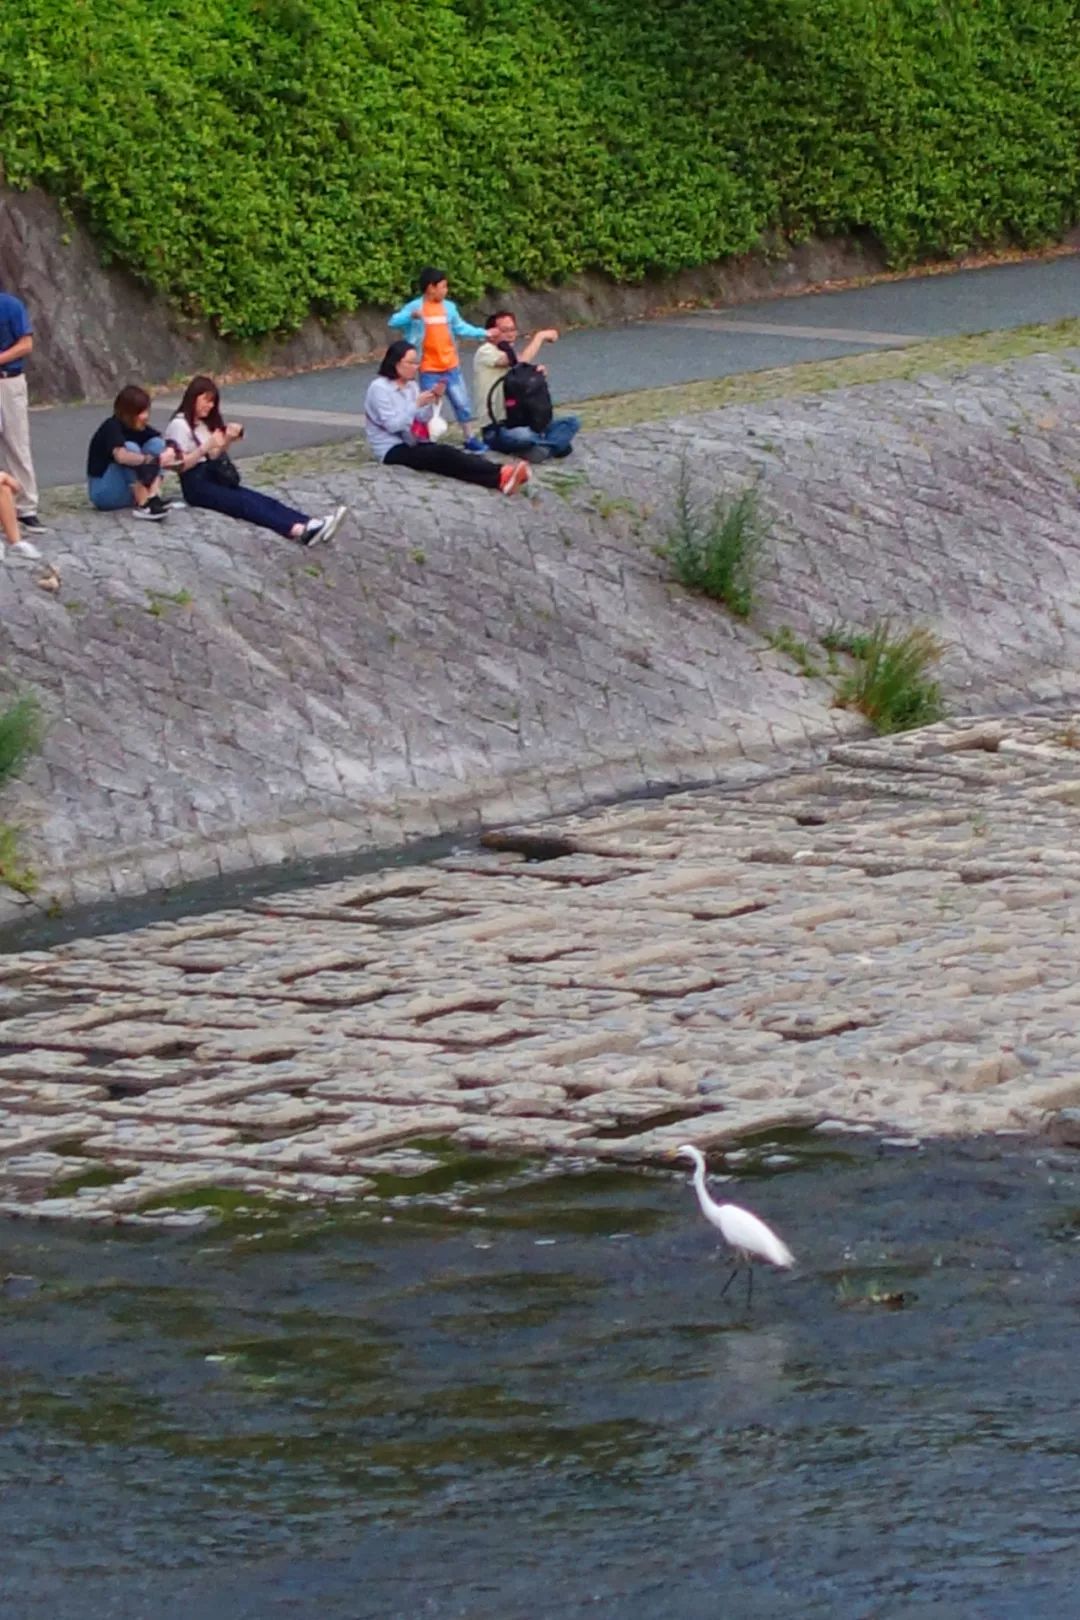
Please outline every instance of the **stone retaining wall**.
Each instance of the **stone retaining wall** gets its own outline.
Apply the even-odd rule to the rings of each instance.
[[[346,500],[354,512],[331,551],[310,554],[224,518],[177,511],[155,528],[73,507],[59,513],[50,553],[64,579],[58,594],[39,589],[38,570],[15,564],[0,570],[3,660],[9,684],[39,690],[51,718],[43,755],[0,803],[0,815],[26,822],[45,893],[63,903],[138,892],[217,872],[565,810],[588,799],[668,783],[744,779],[822,750],[860,725],[831,706],[832,687],[766,647],[761,630],[787,623],[800,636],[889,614],[901,626],[928,623],[949,643],[943,673],[952,712],[981,712],[1080,699],[1079,352],[1064,353],[962,375],[848,390],[592,435],[562,470],[541,469],[539,498],[507,500],[442,481],[360,465],[287,477],[277,488],[304,510]],[[672,585],[654,547],[662,539],[683,458],[697,494],[737,490],[756,479],[774,527],[759,616],[750,628]]]

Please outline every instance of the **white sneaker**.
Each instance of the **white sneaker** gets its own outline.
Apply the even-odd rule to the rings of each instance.
[[[333,539],[348,513],[348,508],[344,505],[338,505],[326,520],[324,532],[321,537],[324,542],[328,542]]]
[[[42,557],[41,551],[31,542],[25,539],[21,539],[6,548],[9,555],[19,557],[31,561],[39,561]]]
[[[306,547],[329,542],[334,536],[348,512],[348,508],[343,505],[338,507],[327,517],[320,520],[313,520],[300,538],[300,543]]]

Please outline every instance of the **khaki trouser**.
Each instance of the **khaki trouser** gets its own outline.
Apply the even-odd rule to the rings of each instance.
[[[21,484],[21,493],[16,497],[19,516],[36,515],[38,507],[38,490],[31,454],[27,384],[25,374],[12,377],[0,377],[0,464]]]

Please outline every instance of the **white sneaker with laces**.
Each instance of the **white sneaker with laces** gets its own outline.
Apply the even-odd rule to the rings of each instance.
[[[42,553],[33,543],[25,539],[21,539],[16,542],[7,546],[6,550],[9,555],[32,561],[42,560]]]
[[[333,539],[348,513],[348,508],[344,505],[338,505],[326,520],[324,531],[321,537],[323,542],[328,542]]]

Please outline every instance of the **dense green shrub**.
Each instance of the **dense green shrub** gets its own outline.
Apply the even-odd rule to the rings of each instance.
[[[1080,214],[1080,0],[636,0],[214,0],[9,0],[0,6],[5,83],[0,159],[10,184],[39,183],[87,220],[103,251],[229,334],[248,337],[295,327],[312,307],[322,315],[407,294],[420,262],[446,262],[462,295],[517,280],[543,284],[591,267],[625,280],[750,250],[771,227],[797,239],[812,232],[873,231],[895,263],[1006,239],[1032,244],[1056,237]]]

